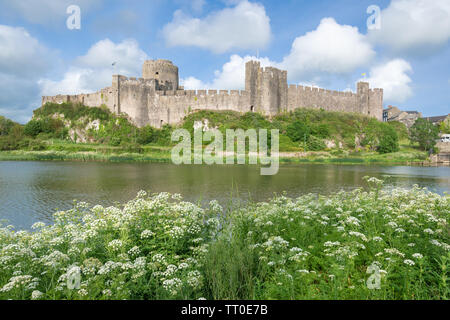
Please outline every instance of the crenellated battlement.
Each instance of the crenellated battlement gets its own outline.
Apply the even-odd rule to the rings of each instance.
[[[248,96],[248,92],[244,90],[218,90],[211,89],[207,90],[175,90],[177,91],[169,90],[155,90],[156,95],[161,96],[190,96],[194,97],[207,96],[241,96],[245,97]]]
[[[149,60],[144,63],[142,78],[113,75],[111,86],[94,93],[90,93],[74,95],[59,95],[51,97],[42,97],[42,104],[49,102],[59,103],[70,102],[81,103],[88,106],[95,106],[106,105],[114,114],[126,113],[138,126],[151,125],[158,128],[166,124],[177,124],[190,112],[197,110],[232,110],[240,112],[257,112],[270,116],[300,108],[320,108],[333,111],[356,112],[382,119],[383,89],[369,88],[369,84],[365,82],[358,82],[356,92],[345,92],[315,87],[292,84],[288,85],[287,80],[287,71],[278,69],[270,66],[262,68],[259,61],[250,61],[246,63],[245,76],[245,90],[186,90],[178,84],[178,68],[170,60]]]

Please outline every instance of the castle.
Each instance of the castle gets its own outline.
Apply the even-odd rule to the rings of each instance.
[[[137,126],[141,127],[147,125],[159,128],[166,124],[176,124],[182,121],[184,117],[194,110],[231,110],[239,112],[256,112],[270,116],[300,108],[320,108],[331,111],[354,112],[374,117],[381,121],[383,116],[383,89],[369,89],[369,84],[365,82],[358,82],[356,93],[334,91],[297,85],[287,85],[287,72],[273,67],[262,68],[259,62],[253,61],[246,62],[245,79],[245,90],[185,90],[179,84],[178,67],[168,60],[147,60],[143,66],[143,77],[138,79],[113,74],[111,86],[94,93],[87,94],[47,96],[42,97],[42,105],[48,102],[60,103],[67,102],[80,103],[90,107],[105,105],[115,114],[126,113]]]

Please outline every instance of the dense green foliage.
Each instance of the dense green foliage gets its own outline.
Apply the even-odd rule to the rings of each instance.
[[[439,137],[439,127],[436,126],[431,122],[425,119],[419,118],[410,129],[410,138],[412,142],[418,143],[420,147],[424,150],[429,151],[429,150],[433,151]]]
[[[33,120],[29,121],[24,127],[24,134],[31,137],[36,138],[40,134],[46,134],[46,137],[59,138],[63,139],[67,137],[68,130],[65,126],[63,121],[59,119],[47,118],[41,118],[43,119]]]
[[[10,120],[2,116],[0,116],[0,136],[5,136],[9,134],[11,129],[17,124]]]
[[[297,299],[449,299],[448,275],[450,254],[448,226],[450,215],[450,196],[441,196],[416,187],[410,190],[397,189],[384,191],[380,180],[368,178],[369,190],[343,191],[330,196],[305,195],[296,199],[278,196],[267,203],[250,204],[225,210],[214,200],[206,209],[182,200],[180,195],[158,194],[150,196],[141,191],[136,199],[122,206],[104,208],[98,205],[93,207],[85,203],[77,203],[73,209],[54,214],[54,225],[34,224],[31,231],[14,231],[12,227],[0,228],[0,299]],[[368,283],[376,267],[380,280],[378,288],[369,288]]]
[[[393,127],[389,125],[384,128],[380,137],[379,142],[378,151],[381,153],[390,153],[399,151],[399,140],[398,135],[394,128]]]
[[[440,124],[440,132],[444,134],[450,134],[450,116]]]
[[[91,120],[99,119],[100,120],[109,120],[112,116],[106,106],[98,107],[88,107],[80,104],[70,103],[71,102],[59,104],[55,103],[47,103],[43,106],[37,109],[33,113],[35,118],[41,118],[50,117],[56,114],[60,114],[64,115],[64,119],[75,121],[84,118]]]

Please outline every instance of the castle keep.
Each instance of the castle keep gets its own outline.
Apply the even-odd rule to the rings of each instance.
[[[357,93],[343,92],[287,84],[287,72],[271,67],[262,68],[259,62],[251,61],[246,63],[245,84],[245,90],[185,90],[179,84],[178,68],[169,60],[150,60],[144,62],[142,78],[127,77],[119,75],[112,75],[112,86],[90,94],[46,96],[42,97],[42,104],[49,102],[59,103],[68,102],[81,103],[90,107],[105,105],[116,114],[125,113],[140,127],[147,125],[159,128],[166,124],[176,124],[182,121],[184,117],[194,110],[231,110],[239,112],[258,112],[265,115],[270,116],[300,108],[321,108],[325,110],[361,113],[382,120],[383,89],[370,89],[368,83],[360,81],[357,85]]]

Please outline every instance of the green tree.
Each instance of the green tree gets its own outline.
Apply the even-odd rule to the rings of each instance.
[[[325,123],[320,123],[322,124],[315,125],[311,127],[311,132],[314,136],[325,139],[329,137],[330,137],[330,130],[329,125]]]
[[[411,142],[415,143],[417,142],[422,149],[428,151],[433,151],[436,144],[436,141],[439,137],[439,128],[429,121],[419,117],[410,129],[410,138]]]
[[[0,116],[0,136],[8,135],[11,129],[15,124],[14,122],[2,116]]]
[[[397,132],[395,130],[392,126],[386,125],[383,129],[379,141],[378,152],[381,153],[390,153],[399,151],[399,140]]]
[[[154,128],[148,125],[140,129],[139,129],[137,137],[137,143],[142,144],[140,145],[145,145],[156,141],[156,136]]]
[[[306,142],[306,149],[309,151],[320,151],[326,149],[326,146],[323,140],[314,136],[310,135],[307,141]]]
[[[450,117],[449,115],[440,125],[440,132],[444,134],[450,134]]]
[[[36,120],[31,120],[26,124],[24,128],[24,132],[27,136],[36,137],[39,133],[43,132],[43,125],[42,121]]]
[[[287,127],[286,132],[286,133],[291,140],[295,142],[300,141],[307,141],[309,137],[311,134],[311,129],[307,123],[299,121],[295,121]]]

